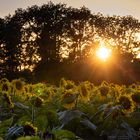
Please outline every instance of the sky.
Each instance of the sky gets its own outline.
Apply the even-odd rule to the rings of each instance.
[[[66,6],[70,6],[78,8],[82,7],[83,5],[90,9],[92,12],[93,13],[97,13],[99,12],[105,15],[111,15],[109,16],[116,15],[124,16],[127,15],[131,15],[140,21],[140,0],[51,0],[52,2],[57,3],[64,3],[68,5]],[[28,6],[37,5],[47,4],[50,0],[0,0],[0,17],[2,18],[10,14],[13,14],[16,9],[19,8],[24,8],[24,9],[28,7]]]

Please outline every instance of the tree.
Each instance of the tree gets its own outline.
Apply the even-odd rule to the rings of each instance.
[[[21,9],[20,11],[11,17],[11,16],[6,17],[4,23],[3,34],[2,32],[3,40],[3,44],[2,44],[4,52],[3,53],[4,57],[2,61],[3,61],[3,73],[10,79],[11,79],[15,76],[18,71],[18,68],[20,64],[20,55],[21,51],[20,47],[21,39],[21,34],[20,30],[22,26],[21,21],[20,12],[22,12]]]
[[[3,34],[4,34],[5,23],[3,22],[5,22],[3,18],[2,20],[0,17],[0,73],[2,74],[1,77],[3,75],[4,77],[4,70],[3,66],[4,68],[5,55],[5,51],[4,46],[5,46],[4,42],[4,38]]]
[[[65,32],[65,37],[64,37],[66,42],[65,46],[62,47],[64,48],[68,48],[68,58],[70,62],[74,62],[79,61],[86,57],[86,54],[84,50],[86,50],[86,48],[90,48],[93,42],[94,36],[96,33],[95,34],[94,24],[90,10],[85,7],[83,7],[79,9],[71,8],[72,7],[68,8],[67,13],[66,27]]]
[[[68,70],[70,65],[76,67],[72,71],[74,74],[77,68],[83,68],[79,75],[83,75],[82,72],[85,71],[85,66],[86,68],[85,77],[88,77],[89,71],[96,72],[96,63],[97,59],[91,59],[95,54],[96,48],[100,46],[100,42],[104,42],[112,51],[114,59],[114,63],[112,60],[112,69],[110,69],[110,76],[113,72],[120,73],[122,70],[122,68],[125,69],[123,73],[127,80],[126,73],[131,73],[127,71],[130,70],[133,76],[135,72],[134,68],[139,68],[139,59],[137,59],[138,51],[140,44],[140,40],[137,40],[136,36],[140,31],[140,22],[136,19],[130,16],[105,16],[99,13],[93,15],[90,10],[86,7],[76,8],[68,7],[64,4],[55,4],[50,2],[47,4],[45,4],[39,7],[35,5],[24,10],[18,8],[12,16],[8,16],[4,19],[0,19],[0,71],[4,77],[5,76],[10,79],[14,78],[14,76],[27,73],[31,74],[31,71],[35,72],[39,76],[44,74],[48,71],[48,75],[51,73],[61,72],[63,76],[63,70],[65,70],[60,67],[63,65],[66,71]],[[103,68],[99,67],[99,69],[104,75]],[[91,69],[89,65],[94,65]],[[68,71],[65,73],[69,75]],[[136,71],[136,72],[138,76],[138,71]]]

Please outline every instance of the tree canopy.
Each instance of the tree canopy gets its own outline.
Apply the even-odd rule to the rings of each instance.
[[[140,38],[139,41],[137,35],[140,35],[140,22],[136,19],[131,16],[105,16],[99,13],[95,14],[91,13],[89,9],[85,7],[78,8],[68,7],[64,4],[55,4],[50,2],[41,6],[37,6],[35,5],[26,9],[17,9],[14,14],[6,17],[4,19],[0,18],[0,69],[1,77],[6,77],[10,79],[17,77],[28,77],[34,75],[42,81],[46,73],[47,77],[52,74],[55,78],[61,76],[66,76],[69,78],[77,80],[90,80],[97,79],[94,81],[100,81],[100,79],[106,78],[107,75],[100,74],[105,72],[107,68],[110,75],[106,80],[114,80],[119,75],[119,81],[123,81],[129,80],[132,82],[140,80],[140,73],[138,69],[140,68],[139,60],[138,56],[140,48]],[[96,49],[102,41],[111,48],[113,54],[114,60],[110,68],[107,66],[96,65],[95,51]],[[77,67],[79,70],[79,74],[77,74]],[[98,69],[100,72],[97,73]]]

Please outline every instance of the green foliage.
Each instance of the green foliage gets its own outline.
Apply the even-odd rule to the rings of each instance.
[[[56,140],[72,140],[76,139],[76,138],[75,134],[67,130],[57,130],[53,131],[53,132],[55,139]]]
[[[40,140],[39,137],[33,136],[28,136],[24,137],[20,137],[16,140]]]
[[[62,127],[68,123],[72,120],[76,118],[78,118],[82,116],[83,114],[84,116],[84,113],[78,110],[65,110],[67,111],[60,112],[58,113],[60,122],[61,122],[62,126],[60,127]]]
[[[15,125],[9,128],[8,129],[5,136],[5,140],[13,139],[18,137],[22,135],[23,133],[23,128],[24,127]]]
[[[0,120],[0,137],[4,137],[5,133],[6,133],[7,129],[8,128],[12,125],[13,121],[13,118],[10,118],[1,122]]]
[[[48,124],[47,116],[43,115],[39,115],[35,120],[35,125],[40,131],[45,132],[47,130]]]

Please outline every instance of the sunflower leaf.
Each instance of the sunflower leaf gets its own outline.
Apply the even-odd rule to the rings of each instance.
[[[87,119],[84,119],[80,121],[82,124],[93,130],[96,130],[97,126],[95,125]]]
[[[67,111],[60,112],[58,113],[59,119],[62,125],[61,127],[62,127],[68,123],[75,118],[81,117],[82,115],[86,115],[84,113],[78,110],[65,110]]]

